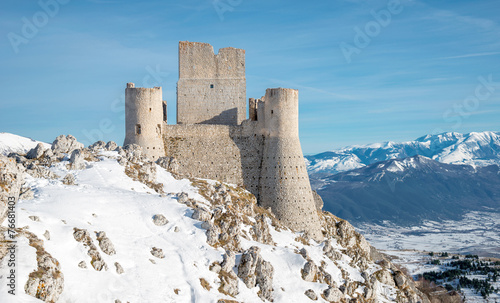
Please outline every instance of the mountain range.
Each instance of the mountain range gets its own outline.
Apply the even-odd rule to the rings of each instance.
[[[345,148],[340,150],[327,152],[307,157],[308,167],[312,185],[324,200],[324,209],[353,222],[377,222],[388,221],[402,225],[417,224],[423,220],[456,220],[469,211],[479,210],[496,211],[500,208],[500,132],[481,132],[468,134],[450,133],[424,136],[413,141],[401,143],[390,142]]]

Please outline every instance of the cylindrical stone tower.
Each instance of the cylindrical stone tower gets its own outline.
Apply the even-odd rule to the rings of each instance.
[[[260,184],[260,204],[265,208],[270,207],[278,219],[295,231],[306,231],[314,238],[318,240],[323,238],[317,210],[315,204],[298,135],[298,90],[279,88],[266,90],[264,106],[265,139]]]
[[[124,145],[131,144],[137,144],[141,146],[146,154],[155,161],[159,157],[165,156],[163,138],[163,110],[162,91],[161,87],[147,88],[136,88],[134,83],[127,83],[125,93],[126,135]]]

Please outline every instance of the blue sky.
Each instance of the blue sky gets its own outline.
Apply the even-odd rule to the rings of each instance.
[[[169,107],[169,123],[175,123],[175,95],[178,76],[177,41],[185,40],[210,43],[217,49],[229,46],[246,49],[247,97],[261,97],[269,87],[299,88],[300,116],[300,134],[304,152],[309,154],[346,146],[391,140],[398,141],[411,140],[426,134],[447,131],[465,132],[491,130],[500,132],[500,1],[436,1],[400,0],[369,1],[353,0],[320,1],[200,0],[168,1],[88,0],[4,0],[0,13],[0,132],[9,132],[50,142],[59,134],[72,134],[87,144],[98,139],[114,140],[121,145],[124,137],[124,90],[126,82],[135,82],[137,86],[161,86]],[[41,3],[50,3],[48,16]]]

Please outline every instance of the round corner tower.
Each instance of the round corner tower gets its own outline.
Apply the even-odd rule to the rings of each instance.
[[[127,83],[125,94],[126,135],[124,142],[124,146],[128,144],[136,144],[142,147],[145,153],[150,157],[155,160],[165,155],[163,139],[163,112],[162,87],[146,88],[136,88],[134,83]]]
[[[306,231],[315,239],[322,239],[321,227],[308,176],[298,134],[298,90],[281,88],[266,89],[264,108],[264,127],[265,139],[260,184],[260,204],[265,208],[271,208],[274,214],[285,224],[295,231]]]

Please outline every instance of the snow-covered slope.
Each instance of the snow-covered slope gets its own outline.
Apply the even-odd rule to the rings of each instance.
[[[51,146],[49,144],[38,141],[28,138],[8,133],[0,132],[0,154],[4,155],[8,155],[9,153],[14,152],[23,154],[27,153],[30,149],[34,148],[39,143],[43,143],[46,149]]]
[[[324,175],[333,174],[358,168],[378,162],[393,159],[401,159],[417,155],[424,156],[443,163],[454,164],[465,164],[477,166],[484,166],[494,164],[500,164],[500,132],[473,132],[466,134],[451,132],[435,135],[427,135],[412,141],[400,143],[391,142],[379,143],[361,146],[355,146],[323,153],[306,157],[308,161],[308,168],[311,174]]]
[[[359,302],[368,302],[366,298],[382,302],[413,302],[418,299],[417,293],[409,280],[387,262],[379,266],[371,256],[370,246],[349,223],[326,213],[322,215],[325,241],[317,242],[300,233],[292,232],[278,222],[269,212],[256,206],[253,196],[242,189],[208,180],[189,180],[176,177],[161,167],[141,157],[140,150],[97,151],[87,148],[82,151],[85,155],[82,169],[73,169],[76,163],[69,163],[67,154],[58,153],[22,163],[26,170],[24,192],[16,208],[16,217],[19,236],[16,256],[17,288],[15,297],[7,295],[7,257],[0,261],[0,302],[41,302],[25,293],[24,288],[28,280],[35,286],[35,292],[43,296],[46,285],[57,285],[51,280],[64,278],[64,284],[58,302],[185,302],[224,302],[218,300],[235,300],[239,302],[262,302],[263,289],[267,288],[275,302],[309,302],[306,291],[317,296],[317,302],[326,302],[324,295],[330,295],[330,302],[357,297]],[[100,240],[104,231],[116,252],[107,254]],[[162,215],[169,221],[163,225],[156,225],[153,219],[155,215]],[[79,242],[78,231],[88,230],[88,242]],[[259,259],[252,259],[251,246],[260,248]],[[107,264],[102,270],[95,270],[97,259]],[[46,281],[35,280],[45,271],[50,273]],[[153,248],[161,249],[164,259],[152,254]],[[245,273],[241,266],[253,266],[255,272]],[[231,260],[230,254],[237,257],[226,265],[222,262],[224,258]],[[0,156],[0,165],[13,159]],[[116,263],[123,269],[123,273],[118,272]],[[226,295],[229,288],[234,297]],[[0,228],[5,233],[6,222]],[[33,194],[25,193],[28,187]],[[90,245],[95,248],[91,254]]]

